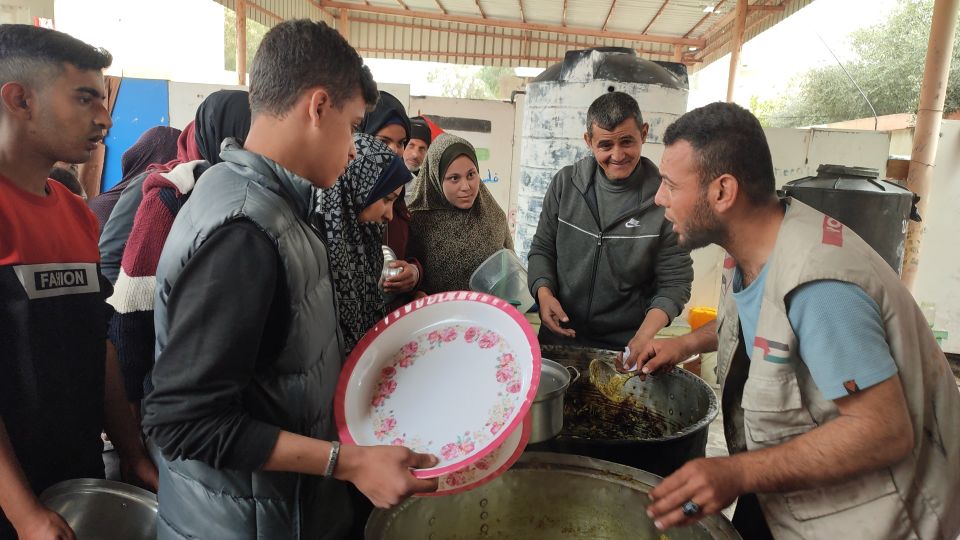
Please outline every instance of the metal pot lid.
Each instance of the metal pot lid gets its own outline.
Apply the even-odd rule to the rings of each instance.
[[[569,385],[571,376],[565,367],[557,362],[545,358],[541,358],[541,375],[536,395],[534,402],[546,401],[564,393]]]

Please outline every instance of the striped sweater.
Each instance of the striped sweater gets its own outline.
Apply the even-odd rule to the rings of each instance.
[[[154,325],[154,304],[157,266],[167,237],[177,214],[187,199],[195,184],[196,180],[209,165],[206,161],[198,160],[180,164],[167,172],[152,174],[143,183],[144,198],[139,207],[122,257],[120,273],[112,295],[108,301],[116,311],[110,323],[110,337],[117,349],[127,397],[130,402],[138,402],[143,398],[145,380],[153,367],[155,338]]]

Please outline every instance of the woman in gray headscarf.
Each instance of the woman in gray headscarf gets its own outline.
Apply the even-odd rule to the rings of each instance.
[[[411,235],[408,256],[416,257],[424,267],[424,275],[419,288],[429,294],[454,290],[469,290],[469,278],[479,265],[492,254],[503,248],[513,249],[513,242],[508,230],[505,214],[481,180],[475,150],[467,140],[448,134],[442,134],[431,144],[414,187],[414,197],[409,207],[411,214]]]

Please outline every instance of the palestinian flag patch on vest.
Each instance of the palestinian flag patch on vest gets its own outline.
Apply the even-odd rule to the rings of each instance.
[[[844,388],[850,396],[851,395],[860,392],[860,389],[855,380],[848,380],[843,383]]]
[[[763,359],[769,362],[780,364],[786,364],[789,360],[789,346],[781,343],[756,336],[754,343],[754,348],[759,348],[763,354]]]

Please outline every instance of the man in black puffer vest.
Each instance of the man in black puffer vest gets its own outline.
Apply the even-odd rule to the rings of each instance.
[[[330,188],[356,153],[351,135],[378,96],[369,68],[340,35],[322,22],[299,20],[278,24],[265,37],[254,60],[250,88],[252,124],[243,148],[230,138],[223,144],[222,162],[207,170],[173,224],[158,266],[156,308],[157,358],[152,377],[154,389],[145,401],[144,428],[161,455],[158,538],[300,539],[343,538],[350,526],[351,512],[344,481],[352,483],[377,506],[390,507],[412,493],[436,489],[436,481],[415,479],[409,469],[435,465],[435,458],[400,447],[338,446],[331,405],[343,357],[326,249],[306,219],[311,209],[311,187]]]

